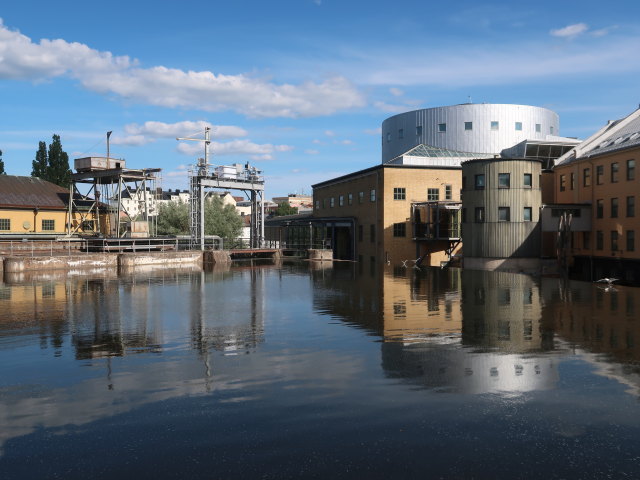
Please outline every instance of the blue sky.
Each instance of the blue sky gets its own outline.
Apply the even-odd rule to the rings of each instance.
[[[385,118],[402,111],[468,102],[511,103],[549,107],[560,115],[560,135],[585,138],[610,119],[621,118],[637,108],[640,100],[640,2],[551,1],[487,3],[469,2],[309,0],[261,1],[113,1],[101,3],[66,0],[7,2],[0,8],[0,144],[8,174],[29,175],[38,142],[58,133],[70,158],[106,154],[106,131],[112,131],[111,155],[125,158],[130,168],[161,167],[163,188],[187,188],[186,168],[202,155],[199,143],[175,141],[175,137],[199,133],[207,123],[214,126],[213,164],[250,163],[265,171],[267,197],[289,193],[311,193],[310,184],[380,163],[380,125]]]

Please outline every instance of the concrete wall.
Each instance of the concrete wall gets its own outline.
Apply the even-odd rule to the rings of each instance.
[[[202,264],[203,254],[199,252],[186,251],[184,252],[141,253],[123,253],[118,255],[118,266],[127,268],[139,265],[170,265],[174,266],[179,265]]]
[[[117,255],[112,254],[85,254],[87,255],[64,256],[21,257],[5,257],[4,262],[4,271],[10,273],[23,272],[33,270],[49,270],[68,269],[91,268],[98,268],[105,267],[116,268],[118,263]]]

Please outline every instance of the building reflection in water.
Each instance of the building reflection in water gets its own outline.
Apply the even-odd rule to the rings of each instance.
[[[543,329],[540,285],[529,276],[453,269],[389,269],[379,273],[359,269],[337,268],[315,278],[316,285],[314,303],[317,309],[328,312],[380,335],[384,340],[381,346],[382,366],[388,377],[401,379],[431,389],[468,393],[521,392],[553,388],[558,380],[557,364],[559,352],[554,352],[553,331]]]

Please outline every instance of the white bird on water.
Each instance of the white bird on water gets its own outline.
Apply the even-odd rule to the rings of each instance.
[[[596,281],[595,283],[606,283],[610,286],[615,282],[616,282],[620,279],[616,278],[610,278],[606,277]]]

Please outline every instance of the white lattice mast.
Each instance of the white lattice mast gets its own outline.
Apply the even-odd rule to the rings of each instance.
[[[190,241],[191,247],[198,247],[204,251],[205,234],[204,233],[204,189],[201,180],[209,176],[209,161],[210,127],[206,126],[204,133],[204,139],[188,137],[182,137],[176,138],[176,140],[197,141],[204,142],[204,158],[199,158],[195,168],[189,172],[190,194]]]

